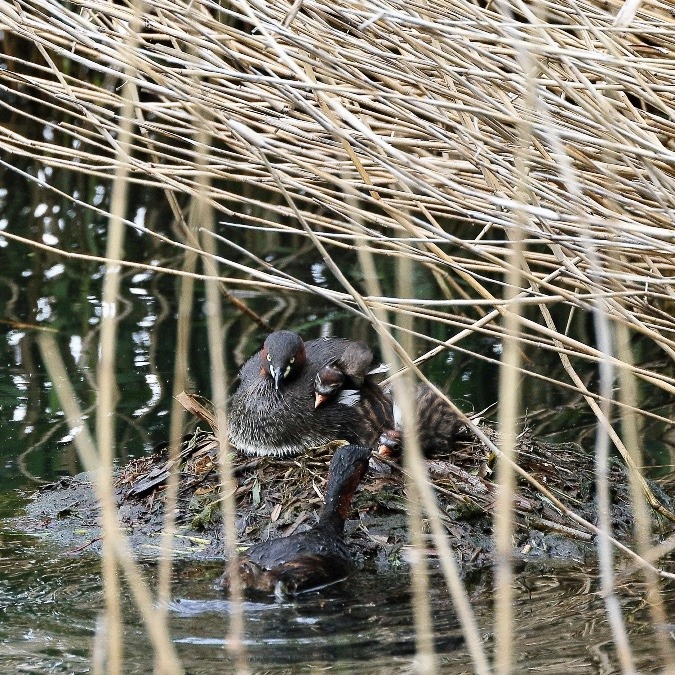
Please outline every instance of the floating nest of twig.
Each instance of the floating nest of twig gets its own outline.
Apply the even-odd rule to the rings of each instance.
[[[327,445],[306,456],[294,458],[236,457],[235,463],[237,526],[241,544],[247,545],[272,537],[285,536],[312,525],[322,504],[328,463],[336,445]],[[492,479],[493,459],[483,444],[467,435],[452,454],[427,460],[428,473],[435,488],[448,536],[464,562],[484,563],[492,561],[492,514],[497,488]],[[357,492],[346,533],[361,561],[375,560],[379,566],[399,564],[407,542],[406,490],[404,474],[399,466],[373,456],[371,470]],[[582,561],[594,552],[593,534],[583,530],[526,482],[520,482],[513,501],[516,514],[516,553],[525,558],[558,558]],[[199,430],[185,439],[181,448],[177,516],[179,526],[219,542],[222,535],[217,440],[212,433]],[[519,464],[583,518],[595,523],[594,474],[593,459],[572,444],[550,446],[523,432],[519,439]],[[155,455],[130,462],[119,471],[116,484],[123,520],[134,528],[162,528],[164,488],[172,464],[163,448]],[[611,468],[610,479],[613,490],[613,533],[620,538],[629,537],[633,520],[626,474],[618,463]],[[489,435],[495,435],[491,428],[484,428]]]

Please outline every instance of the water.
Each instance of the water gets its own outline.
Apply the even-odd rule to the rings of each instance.
[[[328,668],[348,673],[408,673],[414,656],[414,639],[407,574],[402,571],[381,576],[371,572],[356,575],[347,583],[321,593],[308,593],[292,601],[259,600],[245,602],[245,648],[253,672],[281,673],[312,672]],[[89,673],[92,642],[103,603],[97,559],[84,555],[68,557],[37,540],[4,530],[1,534],[3,553],[0,593],[0,672],[61,673]],[[517,672],[578,673],[616,672],[616,665],[595,569],[564,565],[554,568],[528,565],[517,570],[515,588]],[[220,564],[182,564],[175,569],[175,596],[170,609],[171,633],[183,664],[190,673],[230,672],[231,666],[226,649],[230,604],[212,585],[221,570]],[[453,608],[437,570],[432,575],[431,605],[433,610],[435,647],[443,673],[472,672]],[[656,670],[656,648],[640,586],[633,578],[619,588],[640,672]],[[151,673],[152,663],[146,637],[125,590],[125,673]],[[481,635],[488,650],[491,644],[493,617],[490,574],[468,570],[466,584]],[[675,585],[666,585],[666,599],[673,608]],[[146,565],[144,572],[152,579],[155,567]]]

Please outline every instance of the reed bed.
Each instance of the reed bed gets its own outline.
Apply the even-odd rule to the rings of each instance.
[[[176,218],[175,248],[207,259],[206,277],[222,279],[228,289],[251,288],[315,293],[372,321],[391,360],[408,371],[477,332],[504,340],[504,391],[519,392],[519,374],[530,374],[520,351],[546,350],[559,354],[565,377],[531,376],[577,392],[598,420],[597,461],[601,500],[609,442],[622,453],[635,478],[634,500],[653,499],[640,472],[636,414],[673,424],[657,411],[641,410],[634,384],[675,394],[675,219],[675,20],[670,6],[660,2],[585,2],[580,0],[413,2],[231,2],[157,0],[140,5],[99,1],[13,0],[0,6],[6,69],[0,70],[1,104],[12,123],[0,129],[1,162],[12,169],[15,158],[33,159],[42,167],[97,177],[104,185],[125,183],[163,188]],[[321,255],[338,284],[329,288],[309,284],[266,262],[256,248],[238,249],[229,237],[234,227],[301,236]],[[608,612],[623,670],[631,670],[630,648],[613,596],[610,525],[600,520],[600,554]],[[414,284],[401,282],[388,296],[374,280],[380,262],[391,259],[401,278],[410,279],[418,268],[432,275],[444,300],[416,297]],[[507,673],[514,659],[509,650],[510,562],[500,561],[497,670]],[[444,569],[460,612],[477,671],[489,669],[451,560],[444,552]],[[667,367],[634,363],[629,344],[638,337],[659,347]],[[220,225],[213,230],[192,219],[188,228],[177,199],[186,194]],[[577,313],[594,317],[595,335],[586,342],[571,336],[567,327]],[[500,411],[506,446],[515,444],[519,400]],[[367,282],[363,287],[340,269],[344,254],[355,250]],[[600,386],[589,387],[574,369],[579,360],[599,363]],[[116,207],[115,216],[148,237],[164,237]],[[438,668],[427,640],[421,639],[419,668],[430,672]],[[621,437],[611,425],[612,406],[621,410],[626,431]],[[502,547],[508,548],[510,519],[496,521]],[[513,478],[507,468],[501,477],[507,511]],[[424,483],[424,468],[412,458],[409,473]],[[44,189],[59,191],[44,172],[35,178]],[[658,584],[653,576],[650,585],[658,625]],[[429,516],[435,511],[422,486],[420,501]],[[448,339],[432,337],[427,325],[439,325]],[[515,448],[498,447],[508,468]],[[644,518],[640,555],[649,555]],[[663,645],[662,664],[673,663],[670,647]],[[419,627],[428,626],[423,607],[415,614]],[[46,126],[38,135],[25,132],[36,121]],[[2,236],[21,241],[21,231],[7,230]],[[112,248],[107,259],[120,263],[121,253]],[[412,587],[424,590],[424,569]],[[102,208],[82,200],[85,206],[107,216]],[[161,270],[191,276],[187,262],[184,270]],[[614,401],[615,376],[622,388]]]

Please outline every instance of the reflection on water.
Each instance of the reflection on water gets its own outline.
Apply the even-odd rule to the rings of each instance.
[[[294,601],[248,600],[245,604],[245,643],[250,664],[255,672],[288,673],[332,667],[342,672],[408,672],[414,655],[414,638],[406,573],[379,575],[362,571],[340,587],[324,593],[308,593]],[[52,552],[38,541],[4,531],[2,535],[3,556],[0,583],[0,643],[0,672],[89,673],[89,658],[98,613],[103,604],[96,559],[85,556],[70,558]],[[595,570],[571,566],[549,567],[526,565],[516,574],[516,650],[519,672],[578,673],[616,672],[613,650]],[[222,570],[220,565],[184,564],[176,570],[175,597],[170,609],[172,634],[184,665],[190,673],[228,672],[226,645],[230,603],[212,584]],[[443,673],[473,672],[452,606],[437,570],[431,584],[436,648]],[[634,580],[619,589],[625,615],[629,617],[630,636],[639,670],[649,672],[657,653],[640,585]],[[146,673],[152,670],[151,651],[129,598],[125,596],[125,673]],[[467,579],[470,598],[489,654],[493,615],[490,572],[472,573]],[[666,605],[675,606],[675,586],[666,588]]]
[[[318,664],[338,661],[353,665],[372,661],[382,663],[384,658],[400,658],[402,663],[409,663],[415,650],[407,575],[375,577],[363,573],[330,592],[304,594],[291,602],[278,603],[271,600],[245,603],[246,631],[245,642],[252,662],[266,667],[308,663]],[[182,644],[197,644],[203,647],[224,646],[230,606],[228,600],[207,598],[199,599],[180,597],[173,605],[173,628],[177,641]],[[462,645],[454,613],[447,600],[438,598],[436,613],[437,649],[442,653],[450,653]]]
[[[0,544],[2,556],[0,563],[0,642],[3,646],[0,658],[0,672],[56,673],[67,672],[79,673],[90,672],[90,649],[97,612],[102,600],[96,561],[80,559],[69,560],[56,552],[53,557],[34,540],[0,530]]]

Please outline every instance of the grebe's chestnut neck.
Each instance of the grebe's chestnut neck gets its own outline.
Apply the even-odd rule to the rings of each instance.
[[[331,461],[328,475],[325,504],[316,525],[308,530],[285,537],[269,540],[252,546],[240,560],[239,573],[244,589],[272,593],[280,597],[332,583],[342,579],[352,570],[352,555],[343,538],[344,525],[350,509],[353,496],[368,467],[371,449],[363,446],[348,445],[337,449]],[[216,584],[223,589],[229,588],[229,579],[225,573]]]

